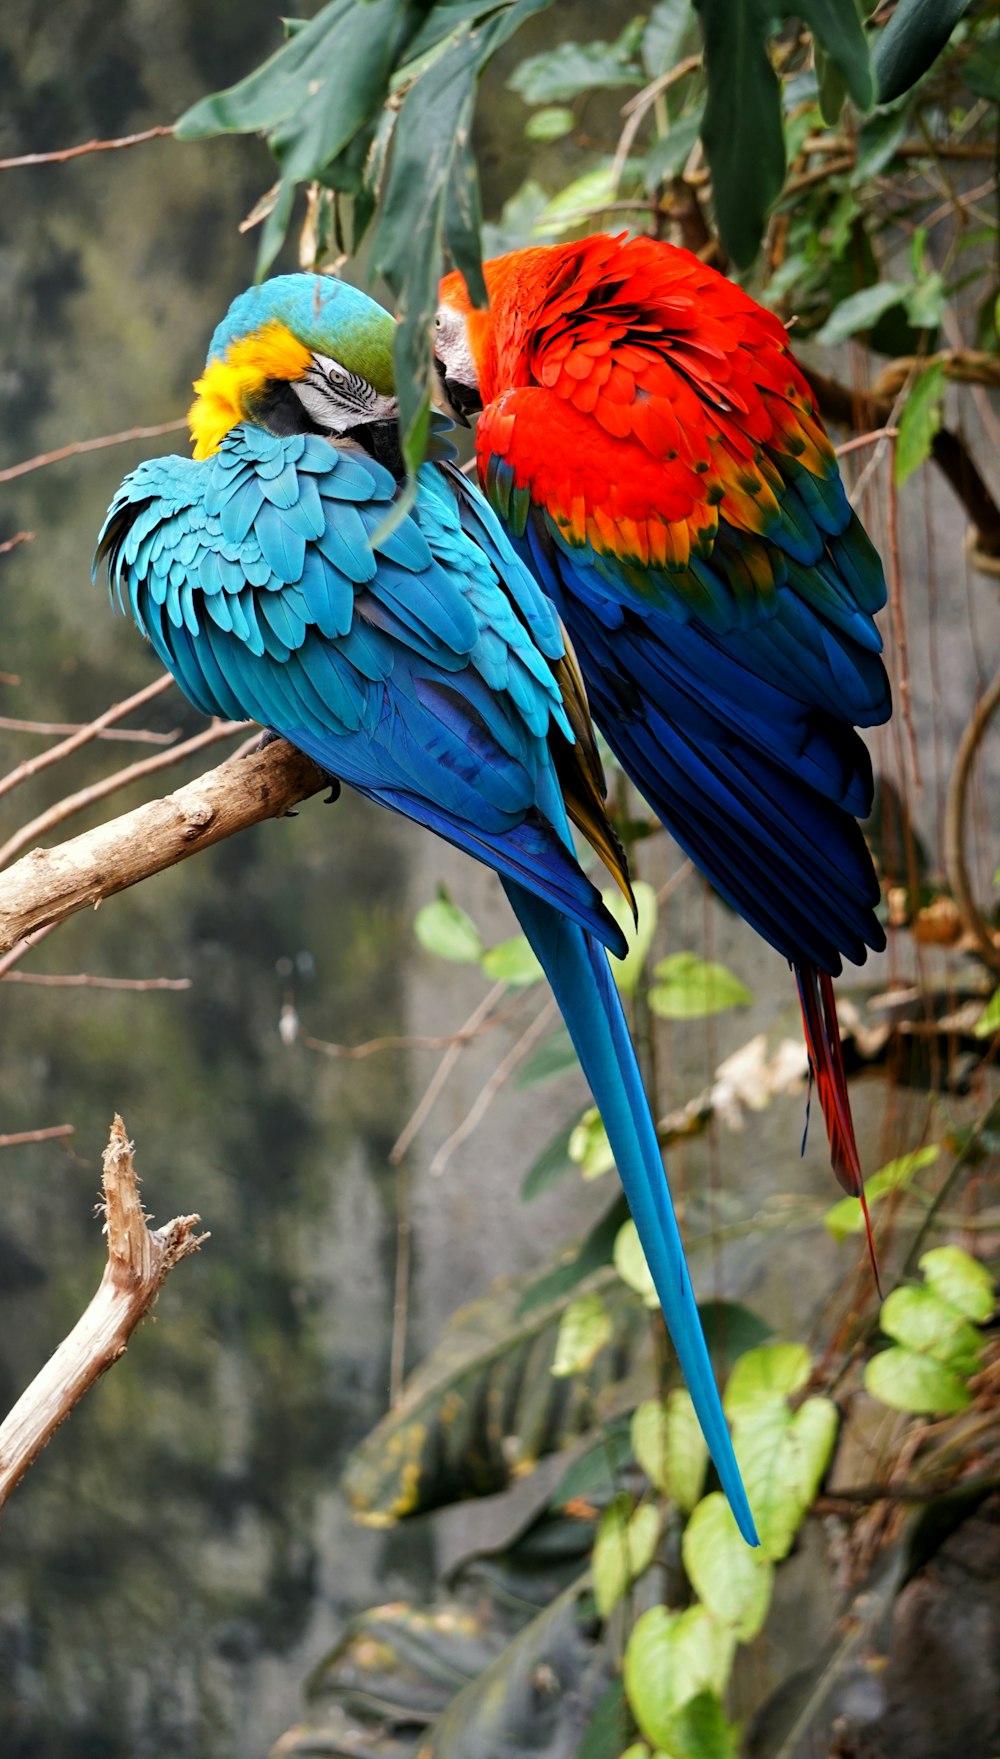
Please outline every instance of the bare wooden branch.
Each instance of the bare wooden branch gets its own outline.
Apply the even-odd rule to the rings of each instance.
[[[83,1315],[15,1405],[0,1428],[0,1507],[82,1396],[124,1352],[133,1331],[154,1302],[167,1275],[180,1260],[197,1250],[208,1235],[193,1233],[201,1218],[195,1214],[176,1218],[155,1231],[149,1228],[139,1195],[131,1150],[121,1118],[115,1115],[103,1161],[103,1203],[109,1256],[99,1288]]]
[[[34,541],[35,533],[27,530],[20,530],[0,545],[0,555],[9,553],[22,544]]]
[[[156,125],[148,129],[123,137],[108,139],[95,139],[67,148],[17,156],[0,160],[0,171],[25,168],[54,163],[62,163],[78,157],[95,153],[125,149],[159,138],[171,137],[174,133],[174,125]]]
[[[213,720],[206,729],[186,741],[133,764],[62,798],[17,831],[0,848],[0,867],[4,867],[24,850],[69,818],[87,809],[111,794],[165,768],[171,768],[207,746],[234,736],[243,730],[244,723]]]
[[[140,426],[112,434],[74,442],[0,470],[0,482],[10,481],[39,469],[91,451],[100,450],[141,439],[156,438],[188,427],[187,417],[178,417],[166,422],[149,426]],[[0,161],[0,171],[4,167]]]
[[[64,759],[106,731],[127,714],[163,693],[173,682],[171,674],[165,673],[124,701],[112,705],[93,721],[70,730],[69,735],[58,744],[24,761],[0,780],[0,795],[6,794],[52,765]]]
[[[280,739],[260,751],[221,765],[167,796],[153,801],[50,850],[36,849],[0,874],[0,954],[41,928],[62,921],[248,826],[287,813],[292,807],[328,786],[330,780],[308,758]]]
[[[75,1126],[68,1124],[44,1127],[33,1130],[7,1133],[0,1135],[0,1148],[18,1147],[40,1143],[46,1141],[69,1138],[75,1133]]]

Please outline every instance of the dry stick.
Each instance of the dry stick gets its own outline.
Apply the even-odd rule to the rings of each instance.
[[[111,139],[96,139],[69,148],[0,159],[0,171],[30,167],[54,163],[62,163],[84,155],[133,147],[156,138],[169,137],[174,133],[174,125],[157,125],[148,129],[128,136]]]
[[[945,826],[945,865],[951,890],[966,922],[977,942],[981,955],[994,971],[1000,971],[1000,949],[973,896],[965,855],[966,797],[974,762],[990,721],[1000,706],[1000,669],[979,701],[961,737],[947,796]]]
[[[493,985],[462,1027],[452,1038],[422,1098],[391,1149],[388,1157],[390,1164],[398,1164],[416,1136],[460,1056],[463,1045],[476,1033],[506,989],[506,982],[500,981]]]
[[[71,1124],[52,1126],[27,1131],[8,1133],[0,1135],[0,1148],[16,1147],[53,1140],[68,1138],[75,1133],[75,1127]]]
[[[166,797],[145,804],[50,850],[35,850],[0,875],[0,955],[28,936],[88,908],[250,825],[287,813],[291,808],[329,785],[329,779],[307,757],[280,739],[241,760],[230,760]]]
[[[149,426],[141,426],[109,435],[70,443],[47,453],[42,454],[0,471],[0,483],[10,481],[39,469],[78,455],[115,446],[136,440],[154,438],[185,429],[188,425],[186,417],[178,417],[166,422]]]
[[[0,958],[0,980],[5,979],[9,972],[26,954],[32,950],[53,932],[57,924],[51,923],[24,937]]]
[[[0,1507],[85,1392],[124,1352],[133,1331],[154,1302],[167,1275],[180,1260],[197,1250],[208,1235],[194,1235],[199,1215],[179,1216],[156,1231],[149,1229],[140,1199],[130,1144],[120,1117],[115,1116],[103,1160],[103,1203],[109,1258],[98,1290],[83,1315],[15,1405],[0,1428]]]
[[[244,729],[246,723],[213,721],[206,730],[183,743],[112,774],[98,782],[60,800],[13,835],[0,849],[0,868],[61,823],[118,790],[165,768],[170,767],[207,746],[231,737]]]
[[[121,718],[164,692],[173,682],[171,674],[165,673],[121,703],[114,704],[91,722],[72,730],[66,739],[34,757],[24,761],[0,780],[0,796],[4,795],[99,736]]]
[[[543,1006],[535,1018],[501,1061],[483,1087],[466,1116],[435,1154],[429,1168],[430,1175],[440,1176],[457,1148],[474,1130],[514,1071],[527,1055],[558,1013],[556,1001],[550,999]]]
[[[82,731],[85,724],[38,721],[0,715],[0,731],[51,737],[69,735]],[[96,735],[96,739],[113,742],[128,742],[167,747],[176,742],[180,735],[178,729],[162,732],[146,729],[131,729],[110,727],[101,729]]]
[[[172,979],[161,977],[142,979],[132,979],[93,975],[88,973],[64,974],[46,974],[11,971],[0,981],[47,987],[72,988],[89,988],[137,992],[144,992],[160,990],[173,991],[185,991],[193,986],[190,978]]]
[[[36,533],[26,530],[20,530],[7,540],[0,544],[0,555],[9,553],[22,544],[33,541]]]

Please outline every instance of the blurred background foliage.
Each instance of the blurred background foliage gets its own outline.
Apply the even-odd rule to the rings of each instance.
[[[307,1711],[275,1750],[303,1755],[693,1759],[822,1753],[994,1758],[997,1516],[996,1155],[1000,1151],[996,710],[1000,517],[995,504],[1000,10],[995,4],[659,0],[645,12],[531,0],[336,0],[280,36],[270,5],[99,9],[80,3],[56,15],[27,4],[0,26],[14,96],[1,148],[9,158],[180,118],[177,142],[5,173],[2,231],[9,480],[0,542],[34,532],[3,555],[4,758],[12,769],[38,748],[39,726],[84,722],[152,677],[148,654],[85,582],[91,540],[115,483],[151,440],[20,473],[30,454],[180,412],[213,322],[254,269],[303,263],[373,281],[402,317],[398,358],[411,463],[420,455],[430,384],[428,322],[441,266],[599,228],[641,230],[697,250],[796,325],[796,342],[891,580],[887,634],[898,716],[873,742],[880,791],[868,832],[882,874],[890,953],[843,986],[847,1057],[891,1298],[876,1312],[852,1202],[835,1202],[819,1131],[798,1163],[805,1065],[780,963],[705,892],[613,772],[617,816],[639,878],[640,933],[621,970],[733,1425],[766,1543],[755,1558],[736,1543],[672,1365],[603,1135],[529,955],[481,875],[355,800],[243,837],[70,925],[5,975],[3,1107],[10,1134],[68,1119],[71,1137],[11,1146],[0,1248],[0,1376],[8,1403],[87,1300],[101,1257],[87,1213],[111,1109],[123,1109],[156,1210],[201,1209],[214,1239],[16,1494],[0,1535],[0,1723],[11,1759],[263,1755],[290,1720],[308,1667]],[[0,802],[12,836],[72,785],[58,763]],[[173,692],[141,715],[165,757],[199,722]],[[148,753],[93,740],[72,758],[74,788]],[[71,973],[191,984],[153,994],[15,981]],[[944,1683],[954,1654],[963,1656],[962,1700]],[[113,794],[68,829],[118,810]]]

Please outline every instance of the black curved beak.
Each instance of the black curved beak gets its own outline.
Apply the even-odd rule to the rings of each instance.
[[[448,376],[443,362],[435,355],[434,364],[440,384],[447,402],[449,412],[459,425],[469,426],[469,415],[481,413],[482,403],[477,387],[469,386]]]

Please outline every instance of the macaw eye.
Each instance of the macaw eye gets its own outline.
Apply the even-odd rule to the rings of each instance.
[[[435,315],[434,323],[436,330],[442,330],[444,327],[444,320],[443,316],[440,312]]]

